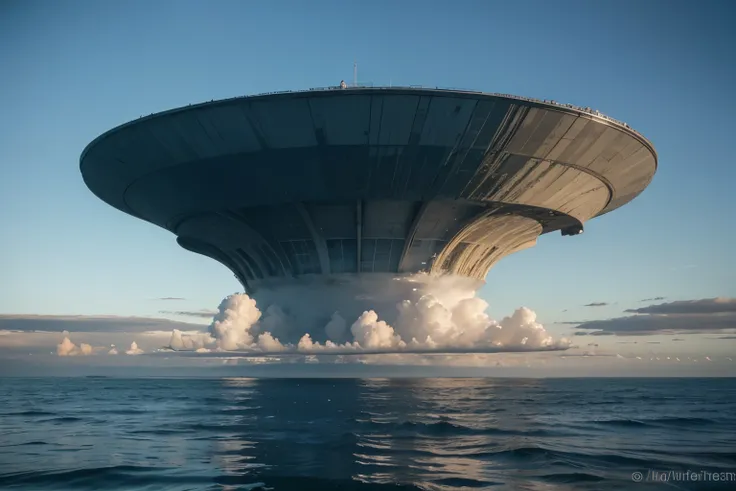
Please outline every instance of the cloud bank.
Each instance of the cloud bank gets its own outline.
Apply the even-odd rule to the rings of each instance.
[[[131,333],[166,330],[170,332],[172,327],[182,330],[195,330],[201,328],[201,325],[156,318],[113,316],[30,315],[18,314],[0,314],[0,331],[45,332],[60,332],[64,331],[108,333],[113,332],[126,332]]]
[[[592,321],[581,323],[576,328],[581,330],[575,334],[600,335],[645,335],[666,333],[673,334],[704,333],[720,333],[736,331],[736,298],[712,298],[698,300],[678,301],[639,308],[625,311],[636,315],[603,320]]]
[[[626,312],[644,314],[706,314],[729,313],[736,313],[736,298],[720,298],[715,298],[696,300],[678,301],[639,308],[626,310]]]
[[[346,277],[337,282],[334,278],[270,286],[255,292],[254,296],[235,294],[223,299],[207,331],[193,335],[174,330],[171,335],[170,348],[177,350],[199,350],[238,351],[263,354],[295,353],[310,354],[452,353],[477,353],[556,350],[570,347],[568,339],[555,340],[536,319],[536,314],[524,306],[498,323],[487,314],[488,303],[475,296],[480,282],[466,278],[449,276],[433,277],[425,274],[398,276],[380,274],[364,278]]]
[[[169,315],[173,315],[182,316],[203,318],[210,319],[219,312],[216,311],[203,309],[196,311],[169,311],[165,310],[159,311],[159,313]]]
[[[110,349],[103,347],[93,347],[92,345],[85,343],[81,343],[78,345],[71,341],[70,336],[68,332],[64,332],[64,338],[56,347],[56,351],[57,355],[62,357],[75,356],[88,356],[99,353],[106,353],[109,355],[116,355],[120,353],[113,344]],[[128,355],[139,355],[144,353],[145,351],[139,348],[136,342],[134,340],[131,344],[129,349],[123,352]]]

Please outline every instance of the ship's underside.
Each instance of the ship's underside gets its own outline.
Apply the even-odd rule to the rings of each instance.
[[[303,203],[254,207],[195,215],[184,219],[176,227],[179,244],[186,249],[215,258],[233,270],[246,288],[255,286],[262,280],[303,275],[330,275],[346,273],[408,273],[415,272],[450,273],[483,279],[494,262],[508,254],[533,245],[545,224],[550,228],[576,221],[564,215],[551,216],[549,210],[514,205],[490,204],[448,200],[436,201],[358,200],[345,203]]]
[[[625,204],[645,189],[656,169],[656,155],[648,142],[631,130],[578,111],[489,95],[428,90],[398,90],[353,89],[234,99],[167,112],[124,125],[95,140],[82,155],[81,167],[86,183],[98,196],[117,208],[174,232],[181,247],[214,258],[231,269],[249,291],[263,282],[309,275],[429,272],[435,274],[448,273],[483,279],[496,261],[509,254],[534,245],[540,234],[582,225],[587,220]]]

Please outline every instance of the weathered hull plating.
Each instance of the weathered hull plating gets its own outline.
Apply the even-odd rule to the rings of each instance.
[[[568,107],[487,94],[440,90],[386,88],[311,91],[239,98],[186,107],[140,119],[111,130],[93,141],[81,156],[81,170],[86,184],[97,196],[118,209],[172,231],[183,248],[212,257],[230,268],[248,290],[264,281],[309,275],[428,272],[456,274],[483,279],[496,261],[509,254],[534,245],[540,234],[582,225],[587,220],[622,206],[642,192],[656,172],[657,156],[650,142],[624,125]]]

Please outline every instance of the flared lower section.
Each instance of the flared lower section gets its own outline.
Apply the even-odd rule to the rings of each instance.
[[[534,245],[538,236],[548,227],[560,228],[578,222],[568,216],[533,207],[461,201],[361,201],[347,203],[298,203],[267,207],[255,207],[219,213],[203,213],[185,218],[176,227],[179,245],[189,250],[212,257],[230,268],[249,292],[267,280],[296,278],[306,275],[326,275],[381,273],[401,274],[423,272],[436,275],[453,274],[482,280],[496,261],[509,254]]]

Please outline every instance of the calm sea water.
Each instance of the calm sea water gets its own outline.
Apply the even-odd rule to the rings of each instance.
[[[168,379],[21,378],[0,380],[0,489],[160,489],[263,490],[402,489],[450,490],[474,488],[544,490],[670,489],[736,489],[736,482],[714,482],[711,473],[736,472],[736,381],[732,379],[568,379],[530,380],[508,379]],[[643,483],[632,482],[632,473],[642,472]]]

